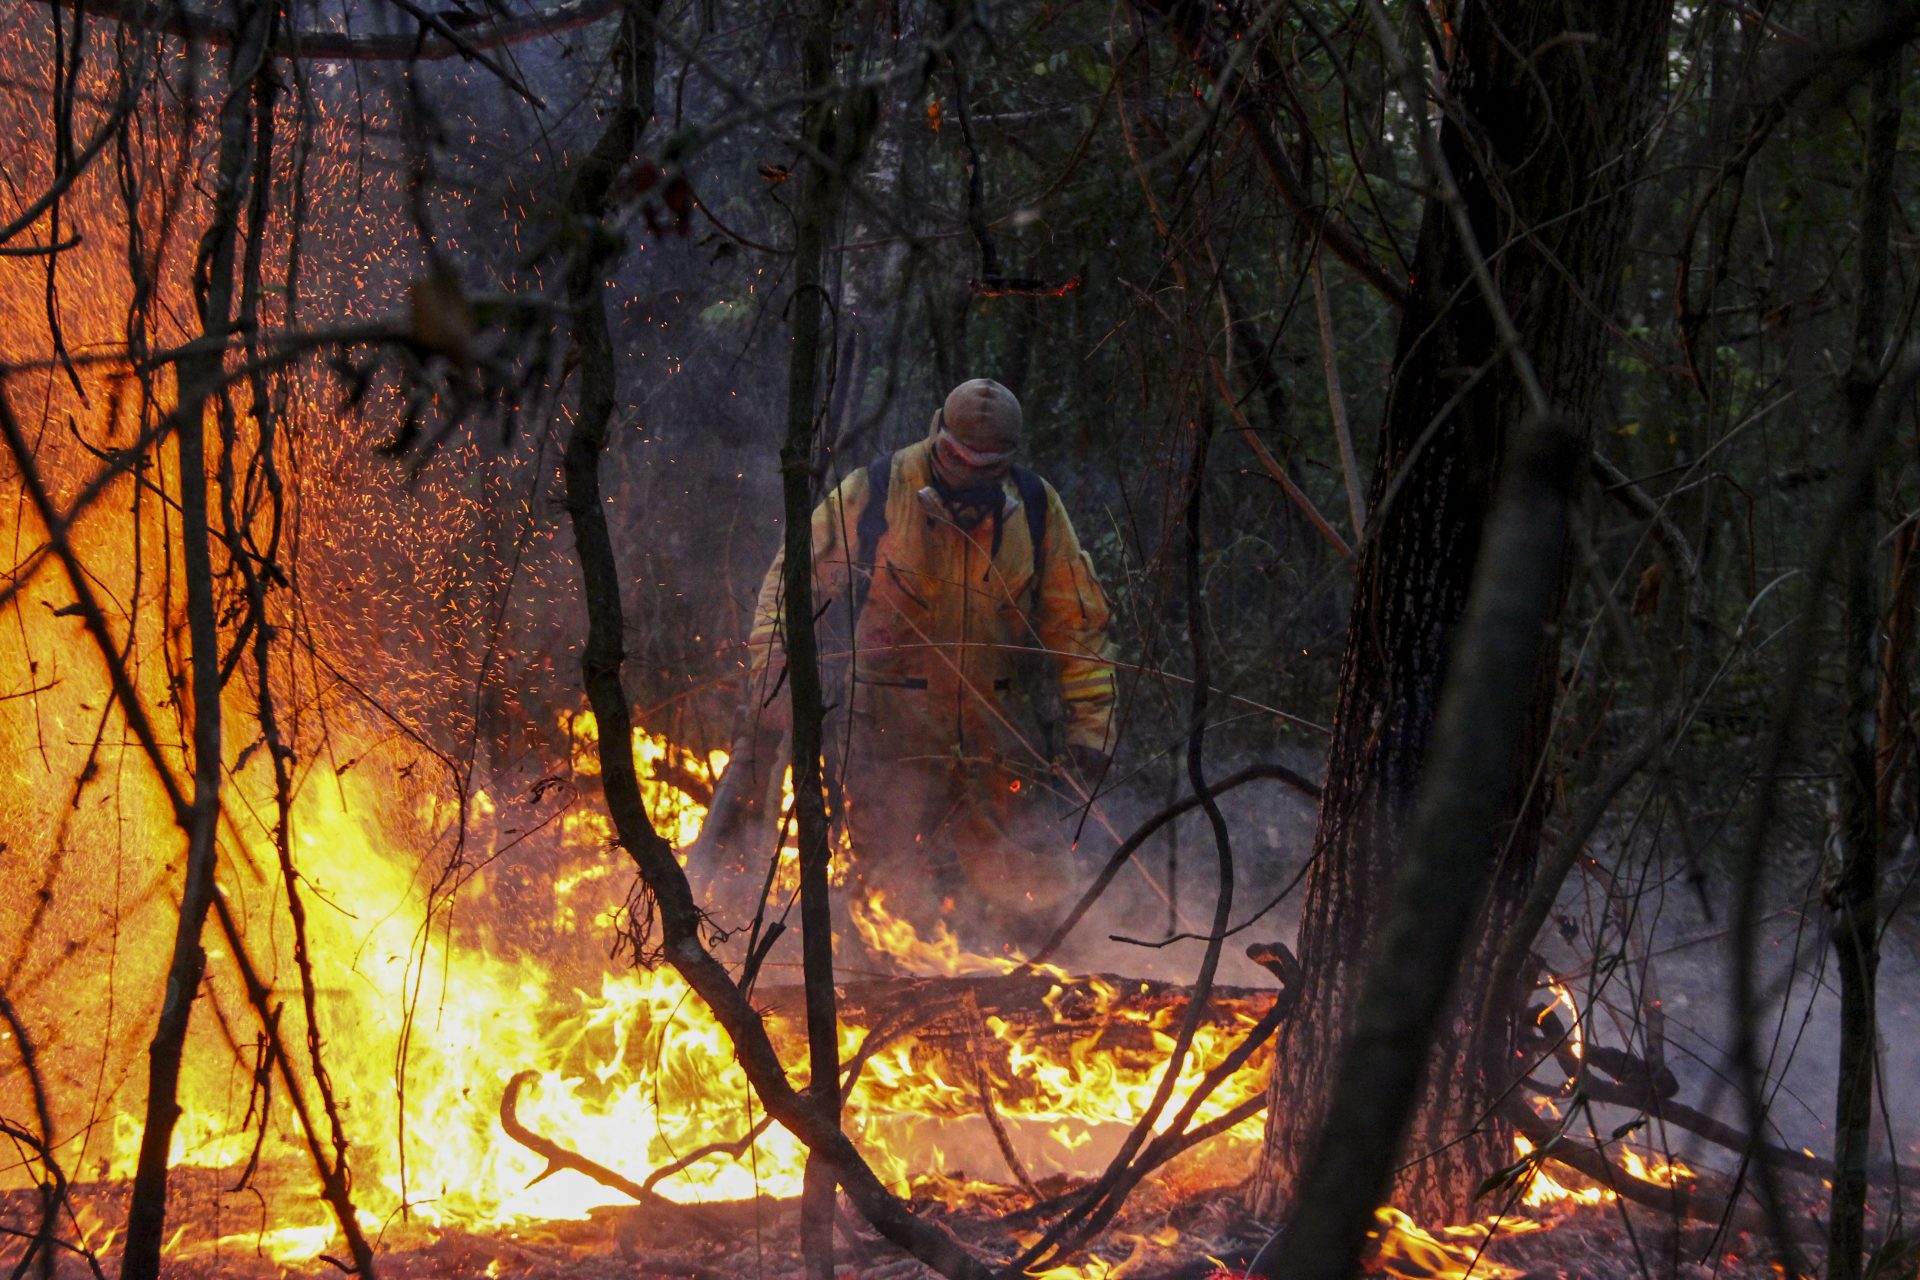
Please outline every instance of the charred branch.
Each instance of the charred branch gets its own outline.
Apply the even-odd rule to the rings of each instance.
[[[533,1184],[562,1171],[576,1172],[644,1204],[662,1205],[670,1203],[653,1191],[651,1184],[666,1174],[657,1172],[644,1183],[635,1182],[619,1173],[531,1130],[519,1118],[517,1110],[521,1092],[526,1085],[538,1079],[539,1072],[521,1071],[509,1079],[498,1107],[502,1130],[511,1138],[547,1161],[547,1167],[533,1179]],[[740,1150],[751,1143],[758,1131],[751,1131],[741,1142]]]
[[[992,1078],[985,1059],[984,1044],[987,1038],[987,1031],[977,1002],[969,1000],[967,1010],[974,1034],[971,1045],[972,1073],[982,1112],[1004,1161],[1015,1182],[1036,1202],[1041,1198],[1040,1194],[1017,1151],[996,1106]]]
[[[837,999],[835,989],[829,873],[831,859],[823,770],[825,700],[815,628],[812,539],[813,469],[822,347],[824,254],[847,172],[864,143],[864,135],[830,99],[817,96],[801,112],[801,132],[813,150],[831,156],[829,165],[809,161],[803,165],[794,258],[793,324],[786,401],[787,436],[780,454],[785,521],[783,599],[799,873],[802,959],[805,985],[810,1095],[827,1120],[838,1127],[840,1114]],[[810,1149],[804,1173],[800,1238],[810,1280],[833,1280],[835,1182],[828,1157]],[[807,16],[802,43],[803,90],[811,95],[822,95],[835,81],[832,47],[839,4],[829,0]]]
[[[590,253],[580,253],[568,268],[581,403],[565,448],[566,507],[572,524],[587,613],[587,639],[581,658],[582,681],[599,726],[598,745],[606,804],[619,842],[637,866],[663,933],[657,954],[667,959],[711,1010],[735,1046],[742,1066],[768,1113],[829,1162],[834,1176],[868,1221],[884,1236],[953,1280],[989,1280],[993,1270],[940,1226],[924,1221],[883,1185],[817,1098],[794,1089],[762,1021],[727,970],[701,943],[702,916],[671,847],[648,819],[631,743],[632,713],[620,676],[625,659],[621,580],[598,475],[613,413],[614,371],[598,265]],[[604,217],[615,171],[632,156],[641,127],[653,112],[653,9],[647,0],[629,0],[615,55],[622,68],[623,102],[576,176],[567,199],[572,212],[590,225]],[[648,904],[642,903],[632,929],[637,951],[646,940]]]
[[[1556,1161],[1625,1200],[1649,1207],[1672,1217],[1727,1224],[1741,1231],[1766,1232],[1772,1220],[1751,1204],[1741,1204],[1735,1184],[1723,1179],[1701,1179],[1672,1187],[1638,1178],[1619,1168],[1603,1148],[1568,1139],[1557,1126],[1535,1115],[1524,1103],[1514,1103],[1507,1109],[1510,1122],[1536,1146],[1536,1158]],[[1795,1233],[1804,1240],[1818,1239],[1817,1226],[1811,1225]]]

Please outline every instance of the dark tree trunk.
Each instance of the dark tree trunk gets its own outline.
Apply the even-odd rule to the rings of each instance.
[[[1828,1245],[1829,1280],[1858,1280],[1865,1264],[1868,1169],[1874,1114],[1882,831],[1876,715],[1881,701],[1881,668],[1876,651],[1883,614],[1877,591],[1879,525],[1875,477],[1870,474],[1860,506],[1851,512],[1842,559],[1843,631],[1842,669],[1846,728],[1841,769],[1841,858],[1826,892],[1841,1008]],[[1886,321],[1891,229],[1895,206],[1895,162],[1901,121],[1900,60],[1896,54],[1881,65],[1870,79],[1869,119],[1860,191],[1860,233],[1852,360],[1844,382],[1848,442],[1853,449],[1866,448],[1874,408],[1886,370]]]
[[[210,542],[205,410],[222,387],[222,353],[216,348],[180,358],[174,428],[179,480],[180,537],[191,685],[193,788],[190,808],[175,814],[188,839],[178,923],[160,1016],[149,1049],[148,1090],[142,1136],[129,1208],[121,1274],[132,1280],[148,1280],[159,1275],[164,1240],[171,1138],[182,1111],[177,1096],[192,1011],[207,965],[200,938],[216,892],[217,833],[222,778],[221,691],[219,628]],[[239,33],[228,63],[227,92],[218,116],[219,142],[214,201],[194,269],[202,335],[210,339],[226,336],[234,299],[236,246],[249,177],[248,144],[253,128],[253,80],[274,30],[277,13],[273,0],[261,0],[235,9]]]
[[[1397,867],[1434,725],[1451,636],[1463,610],[1507,438],[1535,411],[1514,353],[1502,350],[1497,313],[1473,262],[1483,254],[1493,291],[1513,323],[1548,406],[1588,431],[1629,220],[1633,153],[1655,96],[1670,7],[1664,0],[1555,3],[1491,0],[1465,7],[1449,70],[1440,152],[1460,195],[1457,205],[1433,196],[1425,209],[1369,502],[1372,522],[1360,562],[1298,950],[1304,967],[1303,1001],[1277,1052],[1267,1141],[1255,1183],[1255,1211],[1276,1219],[1287,1210],[1290,1183],[1318,1132],[1362,968],[1378,932],[1385,889]],[[1479,1120],[1511,1048],[1507,1020],[1467,1030],[1457,1009],[1471,1008],[1528,875],[1542,815],[1526,786],[1544,746],[1554,695],[1554,665],[1547,662],[1534,683],[1516,766],[1504,853],[1463,963],[1455,1005],[1443,1021],[1407,1154],[1423,1158],[1406,1170],[1393,1198],[1420,1213],[1440,1218],[1462,1206],[1480,1177],[1506,1160],[1505,1136]]]
[[[825,294],[822,283],[823,260],[838,195],[846,176],[838,162],[853,156],[834,156],[834,102],[823,95],[834,84],[833,40],[838,4],[827,0],[808,15],[802,38],[803,86],[811,101],[802,111],[802,137],[821,154],[803,163],[794,257],[793,323],[787,398],[788,437],[781,453],[785,521],[783,604],[792,732],[792,766],[799,847],[800,906],[811,1095],[824,1114],[837,1123],[840,1115],[838,1031],[834,986],[829,877],[831,854],[821,771],[824,697],[815,630],[811,528],[818,384]],[[801,1234],[806,1273],[810,1280],[833,1280],[835,1183],[829,1157],[810,1152],[804,1171]]]

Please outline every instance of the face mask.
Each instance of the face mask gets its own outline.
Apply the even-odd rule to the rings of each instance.
[[[989,517],[999,517],[1004,506],[1005,496],[997,479],[961,488],[949,484],[935,468],[930,487],[948,515],[959,528],[971,531]]]

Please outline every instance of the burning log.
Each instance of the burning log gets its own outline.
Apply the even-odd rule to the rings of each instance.
[[[1067,1061],[1075,1051],[1100,1054],[1121,1069],[1152,1069],[1165,1057],[1165,1040],[1187,1006],[1189,989],[1172,984],[1108,975],[1069,978],[1055,970],[1029,969],[1004,975],[881,979],[846,983],[839,988],[842,1022],[872,1028],[889,1041],[911,1036],[912,1062],[952,1080],[972,1080],[983,1070],[1000,1103],[1010,1106],[1035,1099],[1041,1087],[1014,1063],[1014,1046],[1046,1050]],[[1214,988],[1201,1024],[1219,1031],[1245,1030],[1259,1021],[1275,1004],[1276,993],[1243,988]],[[774,1025],[775,1039],[798,1038],[804,1022],[804,992],[796,986],[757,990],[758,1003]]]
[[[1546,1097],[1562,1097],[1575,1080],[1587,1101],[1640,1111],[1712,1143],[1740,1157],[1763,1159],[1784,1171],[1812,1178],[1831,1179],[1835,1167],[1832,1161],[1810,1152],[1760,1140],[1741,1129],[1677,1100],[1679,1083],[1668,1068],[1621,1049],[1595,1044],[1584,1044],[1576,1054],[1563,1022],[1549,1008],[1532,1010],[1530,1020],[1541,1034],[1531,1042],[1534,1051],[1546,1050],[1567,1074],[1569,1085],[1556,1090],[1529,1079],[1528,1083]],[[1870,1166],[1874,1175],[1910,1185],[1920,1182],[1920,1169],[1887,1161]]]
[[[1516,1129],[1535,1145],[1535,1154],[1527,1158],[1533,1162],[1549,1159],[1566,1166],[1623,1199],[1649,1207],[1674,1218],[1723,1223],[1737,1230],[1764,1236],[1771,1234],[1776,1225],[1759,1206],[1742,1202],[1740,1183],[1720,1175],[1707,1176],[1696,1172],[1691,1179],[1671,1186],[1638,1177],[1617,1166],[1603,1148],[1567,1140],[1555,1125],[1534,1114],[1524,1103],[1515,1102],[1503,1108]],[[1802,1242],[1809,1243],[1819,1240],[1818,1223],[1796,1222],[1787,1225]]]
[[[1073,978],[1057,970],[1027,969],[1003,975],[876,979],[845,984],[837,991],[843,1023],[871,1028],[843,1074],[843,1093],[852,1094],[869,1062],[888,1049],[918,1076],[965,1083],[963,1088],[916,1095],[915,1106],[927,1115],[948,1106],[952,1117],[983,1113],[1015,1182],[1036,1202],[1041,1190],[1017,1153],[1003,1115],[1020,1115],[1048,1102],[1050,1084],[1024,1065],[1038,1055],[1069,1063],[1097,1054],[1105,1068],[1151,1075],[1166,1062],[1166,1044],[1192,996],[1188,989],[1165,983],[1100,975]],[[662,1182],[698,1162],[715,1156],[738,1157],[767,1130],[767,1116],[737,1140],[701,1146],[636,1180],[529,1128],[517,1115],[521,1093],[539,1074],[524,1070],[510,1079],[499,1106],[502,1131],[548,1162],[536,1182],[564,1169],[580,1173],[651,1208],[681,1210],[655,1190]],[[1214,988],[1200,1023],[1236,1045],[1214,1071],[1236,1073],[1260,1050],[1276,1022],[1277,993],[1240,988]],[[804,1049],[805,990],[785,986],[756,992],[772,1041],[795,1060]],[[1256,1085],[1250,1096],[1186,1134],[1162,1135],[1169,1148],[1143,1164],[1147,1169],[1248,1117],[1264,1105],[1264,1090]]]
[[[880,978],[838,984],[843,1020],[857,1025],[877,1026],[910,1009],[917,1038],[965,1041],[972,1030],[966,1025],[972,1008],[982,1017],[1046,1035],[1079,1035],[1096,1031],[1112,1036],[1118,1044],[1138,1043],[1147,1048],[1145,1029],[1166,1026],[1185,1009],[1191,989],[1176,984],[1112,975],[1069,976],[1058,970],[1024,969],[1001,975]],[[1207,1003],[1211,1021],[1217,1025],[1256,1021],[1275,1002],[1276,992],[1249,988],[1215,987]],[[775,987],[756,990],[757,1003],[774,1018],[798,1021],[803,1008],[801,987]]]

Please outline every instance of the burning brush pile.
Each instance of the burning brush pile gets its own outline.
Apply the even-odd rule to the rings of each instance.
[[[305,940],[337,1116],[351,1143],[354,1203],[387,1275],[783,1275],[797,1269],[796,1228],[806,1149],[762,1110],[722,1026],[672,970],[606,965],[603,944],[627,903],[603,818],[573,794],[593,787],[593,752],[580,749],[571,773],[510,804],[476,792],[464,814],[440,803],[402,767],[365,760],[306,790],[293,826],[309,908]],[[1048,1218],[1096,1179],[1155,1093],[1188,993],[1163,983],[1085,975],[965,952],[948,934],[923,939],[875,894],[851,911],[869,966],[840,989],[847,1131],[884,1181],[962,1240],[1040,1239]],[[170,1275],[323,1274],[344,1249],[329,1207],[314,1195],[306,1132],[314,1083],[262,1040],[242,1042],[236,992],[211,973],[214,1014],[191,1042],[175,1139]],[[1054,1277],[1229,1274],[1263,1239],[1223,1191],[1246,1175],[1260,1138],[1272,1030],[1284,1008],[1288,958],[1272,952],[1273,988],[1215,990],[1166,1108],[1202,1135],[1169,1153],[1086,1260],[1034,1273]],[[1480,1223],[1429,1231],[1397,1209],[1380,1210],[1376,1272],[1404,1277],[1623,1274],[1622,1243],[1674,1260],[1714,1257],[1715,1225],[1663,1226],[1634,1237],[1614,1190],[1541,1164],[1521,1137],[1515,1167],[1482,1203],[1498,1211]],[[139,1118],[117,1107],[59,1149],[63,1196],[56,1273],[78,1275],[114,1257],[139,1148]],[[690,843],[723,757],[635,731],[651,818]],[[256,955],[291,950],[275,922],[271,848],[236,821],[226,893]],[[805,1061],[803,991],[775,970],[752,993],[787,1061]],[[853,1275],[926,1275],[856,1218],[841,1216]],[[1564,987],[1538,1015],[1549,1062],[1580,1068],[1582,1021]],[[7,1257],[25,1260],[41,1202],[22,1159],[6,1201]],[[1632,1179],[1687,1195],[1697,1175],[1619,1143],[1613,1155]],[[431,881],[416,850],[465,846]],[[574,723],[576,743],[592,745],[592,723]],[[540,866],[541,893],[514,876]],[[283,1005],[283,1037],[300,1013]]]
[[[603,946],[624,903],[626,874],[608,855],[605,821],[552,786],[519,805],[499,806],[483,792],[459,815],[395,770],[366,760],[306,793],[294,826],[302,889],[311,897],[304,949],[325,1030],[325,1070],[353,1151],[354,1196],[368,1233],[401,1253],[440,1238],[499,1237],[499,1266],[548,1256],[526,1241],[570,1239],[556,1222],[603,1220],[629,1251],[692,1238],[737,1247],[764,1214],[762,1248],[779,1254],[791,1233],[774,1225],[801,1187],[805,1148],[759,1108],[722,1027],[672,970],[607,966]],[[1056,1195],[1098,1170],[1152,1095],[1184,994],[1163,984],[1085,977],[962,952],[948,935],[923,941],[876,896],[853,913],[871,956],[894,972],[849,980],[842,993],[847,1129],[885,1181],[954,1211]],[[221,999],[191,1045],[170,1164],[180,1178],[168,1257],[183,1270],[312,1265],[338,1247],[338,1226],[313,1192],[301,1117],[262,1045],[229,1042],[240,1016]],[[1237,1177],[1257,1141],[1265,1059],[1257,1052],[1229,1080],[1208,1079],[1275,1003],[1273,991],[1220,991],[1174,1091],[1175,1108],[1206,1083],[1199,1122],[1225,1118],[1203,1164],[1190,1161],[1179,1176],[1188,1187]],[[72,1249],[111,1257],[140,1143],[138,1116],[117,1110],[62,1150],[74,1211],[61,1236]],[[255,955],[275,952],[272,847],[236,842],[226,892]],[[753,992],[788,1060],[804,1060],[802,992],[770,972]],[[637,733],[639,757],[695,787],[725,761]],[[690,839],[704,814],[699,799],[666,782],[648,781],[647,802],[660,828]],[[543,916],[512,931],[478,904],[506,902],[524,918],[527,887],[506,882],[509,851],[547,877]],[[464,840],[468,851],[448,882],[429,883],[410,851]],[[31,1238],[33,1191],[10,1193],[8,1226]],[[662,1241],[643,1224],[676,1224]]]

